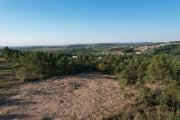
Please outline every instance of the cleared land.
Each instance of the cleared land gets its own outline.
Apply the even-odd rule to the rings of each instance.
[[[80,74],[76,75],[67,76],[59,78],[54,78],[42,81],[37,82],[33,82],[24,84],[17,88],[13,88],[13,91],[18,94],[12,96],[7,100],[0,104],[0,119],[23,119],[32,120],[51,119],[60,120],[58,119],[66,120],[79,119],[77,120],[86,119],[100,119],[104,115],[108,115],[113,113],[119,109],[126,101],[123,97],[122,93],[117,82],[108,76],[99,74]]]

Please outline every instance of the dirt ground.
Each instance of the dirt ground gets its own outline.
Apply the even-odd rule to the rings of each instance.
[[[113,80],[110,76],[92,73],[90,74],[82,74],[59,77],[53,78],[46,80],[36,82],[26,83],[17,88],[11,89],[17,94],[12,96],[7,100],[0,104],[0,120],[98,120],[102,118],[102,116],[108,115],[115,112],[122,106],[125,101],[122,94],[117,81]]]

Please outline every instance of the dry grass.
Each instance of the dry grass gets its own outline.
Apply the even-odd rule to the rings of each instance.
[[[9,97],[15,93],[9,88],[11,88],[21,83],[19,82],[21,81],[18,81],[15,79],[14,68],[12,68],[12,67],[9,63],[8,61],[1,57],[0,58],[0,104],[5,99]]]

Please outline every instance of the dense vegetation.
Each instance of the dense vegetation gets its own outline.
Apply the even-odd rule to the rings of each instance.
[[[178,44],[168,44],[170,45],[166,45],[159,47],[159,48],[154,50],[154,54],[163,54],[176,55],[180,55],[180,51],[179,53],[180,49],[180,45]]]
[[[117,65],[125,60],[126,56],[122,57],[111,55],[101,55],[101,56],[89,54],[89,55],[80,55],[63,54],[59,52],[52,52],[32,51],[25,51],[13,50],[6,47],[3,51],[3,56],[10,61],[19,66],[19,70],[17,72],[17,78],[24,81],[32,80],[36,80],[46,78],[51,76],[60,75],[72,74],[82,72],[96,72],[98,71],[104,73],[113,73],[118,72]]]
[[[152,114],[153,118],[151,119],[172,119],[172,120],[180,118],[180,63],[179,44],[174,46],[165,46],[155,50],[153,54],[131,55],[126,56],[108,55],[86,54],[88,55],[76,54],[67,54],[59,52],[26,51],[14,50],[7,47],[3,49],[2,54],[6,59],[10,61],[18,67],[16,74],[17,79],[22,81],[37,80],[42,79],[53,76],[72,74],[83,72],[100,72],[110,74],[114,74],[119,76],[119,83],[124,86],[137,86],[137,89],[139,89],[139,98],[147,109],[152,109],[155,111],[159,111]],[[106,119],[122,119],[121,115],[115,115],[117,116],[112,116]],[[141,111],[141,115],[146,116],[143,118],[148,118],[147,113]],[[157,86],[154,88],[147,87],[147,85],[153,85]],[[133,50],[130,48],[125,51],[130,52]]]

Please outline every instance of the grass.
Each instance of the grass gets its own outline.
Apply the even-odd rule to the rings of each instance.
[[[0,58],[0,62],[3,61],[7,61],[5,58],[1,57]]]
[[[16,79],[15,74],[15,70],[18,68],[16,68],[12,65],[4,58],[0,57],[0,101],[14,94],[14,93],[11,89],[11,88],[20,84],[21,82],[17,80]]]
[[[11,70],[0,70],[0,75],[2,76],[6,76],[4,75],[8,76],[6,75],[11,75]]]

